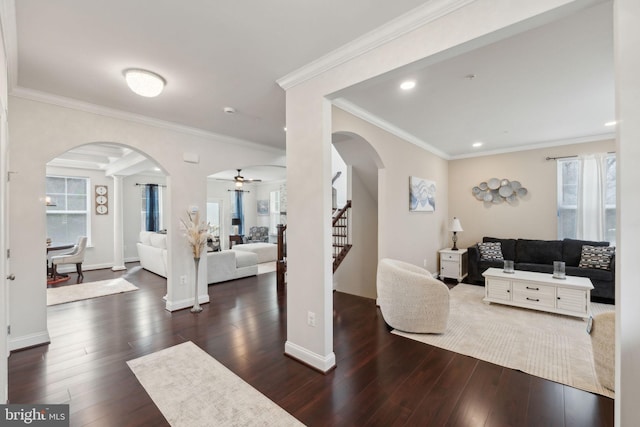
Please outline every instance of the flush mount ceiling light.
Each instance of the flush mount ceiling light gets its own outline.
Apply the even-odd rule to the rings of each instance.
[[[477,148],[482,146],[483,144],[484,143],[477,141],[479,142],[474,142],[472,145],[472,147]]]
[[[402,83],[401,82],[400,88],[403,90],[409,90],[413,89],[416,85],[416,82],[411,80],[410,80]]]
[[[146,70],[138,69],[128,69],[123,71],[128,87],[135,93],[141,96],[148,97],[156,97],[163,91],[166,81],[160,75]]]

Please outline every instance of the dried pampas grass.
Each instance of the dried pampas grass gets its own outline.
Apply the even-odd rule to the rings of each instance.
[[[199,212],[192,214],[187,211],[187,219],[180,219],[185,228],[185,234],[190,245],[191,246],[194,258],[199,259],[210,235],[209,230],[209,224],[204,222],[200,222]]]

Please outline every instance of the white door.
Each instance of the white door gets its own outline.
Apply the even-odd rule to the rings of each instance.
[[[7,366],[8,358],[8,330],[7,328],[9,316],[8,294],[12,276],[10,265],[9,246],[9,217],[8,212],[9,200],[9,186],[8,151],[8,138],[6,117],[7,117],[5,106],[0,102],[0,235],[0,313],[0,403],[6,403],[8,399],[8,370]]]

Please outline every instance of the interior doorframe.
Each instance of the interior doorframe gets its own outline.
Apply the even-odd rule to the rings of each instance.
[[[9,278],[11,274],[9,244],[10,238],[9,215],[8,211],[9,201],[9,186],[10,176],[8,156],[9,152],[8,139],[7,108],[0,99],[0,160],[0,204],[0,230],[2,234],[2,238],[0,238],[0,253],[2,257],[2,261],[0,261],[0,306],[2,310],[0,317],[0,403],[8,403],[8,359],[9,355],[8,342],[8,336],[11,332],[8,328],[9,322],[9,286],[11,282]]]

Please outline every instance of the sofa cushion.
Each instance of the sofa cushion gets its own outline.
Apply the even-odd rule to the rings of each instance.
[[[501,247],[503,258],[507,260],[516,260],[516,239],[503,239],[491,237],[484,237],[483,242],[501,242]]]
[[[480,271],[484,271],[489,268],[503,268],[504,266],[504,261],[502,260],[484,260],[479,262],[479,267]]]
[[[478,244],[478,248],[480,252],[480,260],[504,260],[501,248],[501,242],[484,242]]]
[[[565,238],[563,241],[563,256],[562,258],[566,265],[567,266],[572,266],[576,267],[579,265],[581,257],[582,249],[583,245],[598,246],[609,246],[609,242],[604,241],[600,242],[592,241],[578,240]]]
[[[258,255],[252,252],[235,251],[234,249],[235,254],[236,264],[236,268],[240,268],[252,266],[257,265],[258,261]]]
[[[150,236],[155,233],[146,231],[141,231],[139,234],[139,242],[143,244],[144,245],[151,245]]]
[[[518,239],[516,246],[516,263],[537,264],[553,264],[554,261],[562,260],[562,241],[550,240],[552,241],[538,240]]]
[[[150,245],[161,249],[165,249],[167,248],[166,239],[166,234],[151,233],[150,238]]]
[[[611,260],[616,251],[614,247],[583,245],[579,267],[582,268],[591,268],[605,270],[610,270]]]
[[[592,279],[592,281],[602,281],[606,282],[614,280],[614,275],[611,270],[607,270],[587,268],[573,267],[566,267],[565,274],[571,276],[586,277]]]

